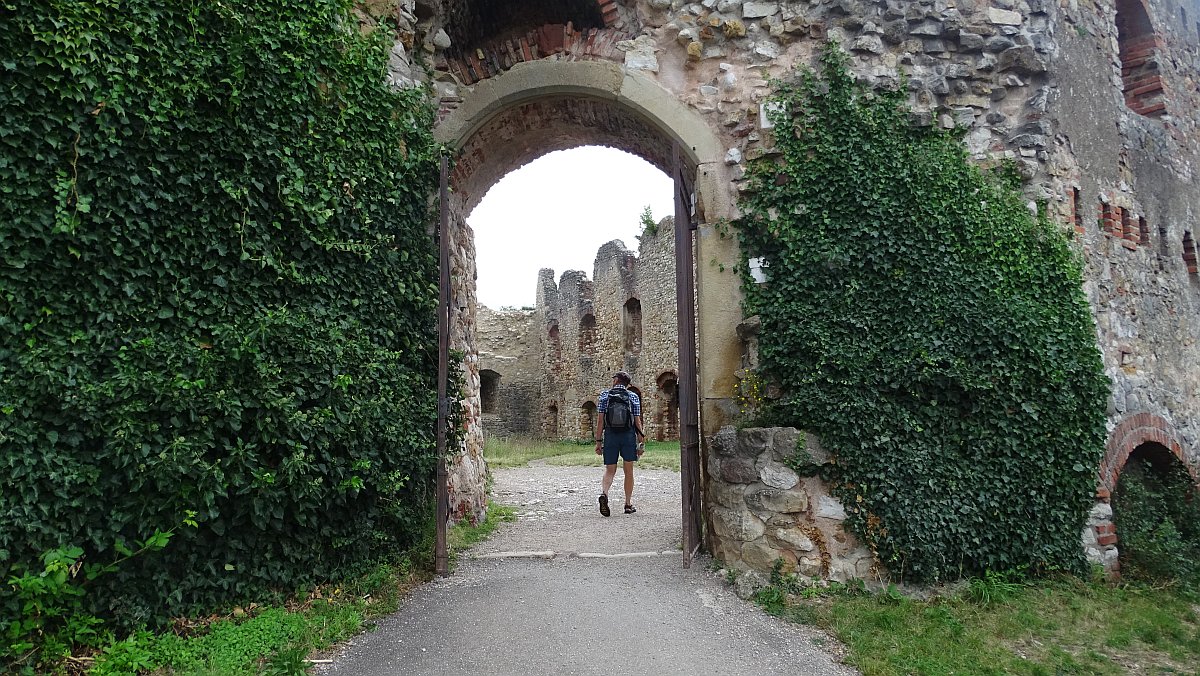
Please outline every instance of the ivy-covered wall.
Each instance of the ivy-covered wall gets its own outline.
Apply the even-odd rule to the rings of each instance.
[[[822,58],[823,72],[782,83],[771,107],[773,149],[752,164],[740,232],[747,255],[765,257],[768,281],[758,285],[747,276],[747,314],[761,315],[760,354],[764,373],[783,389],[767,414],[768,421],[814,431],[834,455],[834,490],[845,506],[849,524],[896,576],[909,579],[934,580],[1030,565],[1033,571],[1078,567],[1083,561],[1078,537],[1095,488],[1095,469],[1103,452],[1107,382],[1096,345],[1093,321],[1083,293],[1079,256],[1068,247],[1068,230],[1028,211],[1015,181],[1003,166],[986,173],[970,163],[958,137],[912,125],[903,88],[874,92],[848,74],[841,50],[830,48]]]
[[[137,622],[335,574],[364,559],[416,541],[426,527],[434,457],[436,256],[427,229],[428,198],[437,183],[431,113],[422,90],[396,91],[387,86],[387,32],[361,33],[343,0],[165,3],[140,0],[4,1],[0,11],[0,274],[0,575],[60,545],[82,545],[88,561],[112,561],[117,547],[178,524],[189,509],[198,512],[199,527],[181,529],[165,551],[133,561],[96,590],[104,611]]]

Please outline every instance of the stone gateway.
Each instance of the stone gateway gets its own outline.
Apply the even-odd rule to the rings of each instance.
[[[771,132],[765,108],[771,80],[809,63],[826,40],[836,40],[850,53],[853,72],[873,85],[907,85],[915,124],[960,130],[970,157],[982,162],[1012,161],[1025,179],[1030,205],[1043,200],[1064,228],[1073,228],[1111,390],[1107,454],[1096,472],[1096,506],[1082,536],[1090,559],[1114,569],[1118,537],[1107,501],[1129,456],[1152,451],[1171,455],[1196,475],[1200,460],[1200,273],[1196,241],[1200,224],[1200,4],[1192,0],[808,0],[793,2],[630,0],[541,0],[526,2],[396,0],[364,2],[358,11],[365,30],[397,28],[390,77],[397,86],[429,83],[440,111],[437,135],[458,152],[452,179],[453,271],[456,305],[454,344],[465,353],[467,444],[451,467],[453,515],[474,519],[484,511],[483,419],[506,385],[499,356],[525,362],[527,386],[542,388],[535,410],[520,412],[535,435],[579,437],[592,371],[574,366],[593,353],[598,372],[648,359],[651,295],[642,287],[611,306],[595,286],[619,281],[619,271],[598,266],[594,283],[577,273],[539,278],[539,308],[512,328],[531,337],[523,354],[496,353],[482,325],[474,291],[474,250],[466,216],[489,186],[506,173],[550,151],[589,143],[630,151],[670,173],[674,147],[681,148],[695,181],[696,257],[701,414],[707,456],[720,459],[706,467],[704,494],[709,547],[736,565],[761,569],[773,551],[790,550],[800,568],[840,577],[862,575],[866,565],[853,547],[824,560],[811,554],[830,533],[802,525],[836,520],[836,509],[811,486],[787,486],[791,477],[763,457],[740,452],[746,441],[713,439],[732,416],[736,375],[754,349],[739,338],[739,250],[723,225],[736,216],[745,160],[770,152]],[[641,314],[641,351],[600,349],[603,341],[630,341],[625,329]],[[662,389],[663,371],[638,373],[644,388]],[[563,372],[545,368],[547,359],[571,367]],[[601,257],[618,262],[623,254],[616,248]]]

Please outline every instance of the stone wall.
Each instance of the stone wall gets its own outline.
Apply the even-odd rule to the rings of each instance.
[[[1141,417],[1152,416],[1179,449],[1175,455],[1195,471],[1200,465],[1200,275],[1195,242],[1200,238],[1200,184],[1194,175],[1200,159],[1200,27],[1200,4],[1192,0],[811,0],[785,2],[644,0],[512,3],[522,11],[503,13],[499,4],[467,0],[364,2],[364,26],[396,26],[391,77],[397,83],[431,80],[450,143],[463,150],[454,179],[458,210],[467,211],[497,178],[545,152],[593,142],[632,151],[670,172],[671,146],[683,137],[719,140],[725,161],[696,166],[701,391],[704,429],[710,435],[736,412],[731,399],[742,357],[735,334],[737,293],[737,248],[719,244],[717,222],[735,215],[745,160],[770,152],[771,132],[763,110],[771,79],[813,62],[816,51],[831,37],[851,52],[851,69],[876,86],[898,86],[904,73],[914,109],[913,124],[960,129],[969,154],[982,164],[1013,160],[1026,179],[1031,208],[1041,199],[1076,237],[1106,370],[1113,383],[1107,422],[1113,436]],[[552,303],[538,316],[537,340],[550,341],[549,328],[557,325],[562,349],[542,377],[542,397],[554,393],[556,435],[578,436],[580,408],[602,384],[591,379],[626,362],[624,353],[578,354],[579,313],[594,309],[598,328],[614,321],[616,309],[594,305],[598,287],[624,289],[619,267],[600,267],[594,285],[580,273],[539,279],[539,293]],[[531,64],[551,64],[559,70],[594,62],[612,67],[598,69],[592,97],[573,96],[566,76],[547,75],[548,83],[521,80]],[[467,348],[467,411],[477,414],[478,365],[473,363],[473,307],[464,306],[459,343]],[[1101,548],[1115,547],[1119,537],[1098,506],[1089,527]],[[494,92],[515,80],[551,93],[532,98]],[[636,107],[619,103],[630,91],[652,97]],[[469,304],[473,274],[455,275]],[[651,385],[655,375],[639,362],[639,381]],[[422,54],[428,70],[414,67],[413,52]],[[612,348],[612,334],[599,329],[598,338]],[[1106,498],[1098,467],[1098,505]],[[692,135],[696,117],[705,129]],[[648,360],[648,342],[637,360]]]
[[[675,389],[677,356],[673,222],[669,217],[640,239],[640,252],[636,256],[619,241],[608,242],[596,254],[592,281],[581,271],[566,271],[556,285],[552,269],[540,271],[536,305],[532,311],[497,312],[481,307],[477,316],[477,341],[481,370],[499,375],[498,408],[483,413],[486,433],[568,439],[592,439],[597,398],[601,389],[611,386],[611,375],[618,370],[628,370],[643,400],[643,419],[647,436],[661,440],[678,437],[678,402]]]
[[[831,495],[828,484],[816,476],[801,477],[787,465],[805,451],[816,466],[831,461],[814,436],[792,428],[751,428],[739,430],[725,426],[706,447],[706,515],[710,526],[707,543],[714,556],[733,568],[767,575],[780,560],[782,572],[838,581],[883,578],[887,573],[877,566],[872,552],[842,527],[846,516],[841,503]]]
[[[495,310],[479,305],[477,316],[476,336],[481,372],[481,409],[485,437],[540,436],[541,414],[539,406],[541,384],[538,372],[541,362],[540,346],[533,332],[535,312],[531,310]]]

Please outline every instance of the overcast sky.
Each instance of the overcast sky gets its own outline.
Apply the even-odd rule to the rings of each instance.
[[[535,302],[538,269],[553,268],[556,282],[565,270],[583,270],[591,280],[597,248],[609,241],[620,238],[629,249],[637,251],[640,214],[645,206],[650,206],[656,222],[674,213],[671,178],[636,156],[617,150],[592,146],[551,153],[505,176],[491,188],[467,220],[475,232],[478,272],[478,301],[492,308],[532,306]]]

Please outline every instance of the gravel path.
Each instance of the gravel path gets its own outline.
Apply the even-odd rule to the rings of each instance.
[[[366,675],[417,674],[756,674],[853,674],[822,647],[833,641],[817,631],[776,620],[735,596],[703,557],[684,570],[680,551],[679,474],[661,470],[638,471],[634,515],[622,515],[620,473],[614,486],[613,517],[600,517],[596,503],[601,469],[594,467],[531,467],[495,471],[494,499],[517,507],[518,522],[502,525],[492,537],[461,560],[453,575],[418,588],[400,611],[380,621],[377,631],[354,638],[318,673]]]

